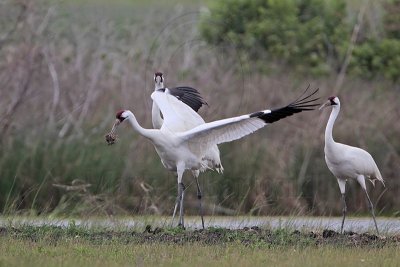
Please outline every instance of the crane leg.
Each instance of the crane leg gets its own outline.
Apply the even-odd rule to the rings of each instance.
[[[184,197],[185,185],[181,182],[180,184],[179,182],[180,194],[180,215],[179,220],[178,227],[180,227],[184,229],[184,208],[183,201]]]
[[[180,191],[179,187],[180,188],[178,184],[178,195],[176,199],[176,202],[174,208],[172,219],[171,223],[171,227],[173,227],[173,225],[176,213],[178,206],[180,203],[180,198],[179,189]]]
[[[185,165],[182,163],[178,163],[177,168],[178,195],[177,202],[179,201],[180,208],[179,211],[180,215],[179,216],[179,220],[178,227],[180,227],[184,229],[184,208],[183,204],[184,194],[185,187],[182,181],[183,175],[185,169]]]
[[[174,220],[176,215],[176,212],[179,204],[180,207],[179,211],[180,213],[178,226],[184,228],[183,211],[183,200],[185,187],[183,183],[179,183],[178,186],[178,196],[177,196],[175,205],[174,209],[171,223],[171,227],[173,227]]]
[[[199,183],[198,179],[199,173],[199,171],[193,171],[193,175],[196,181],[197,189],[197,197],[199,201],[199,212],[201,217],[202,225],[202,229],[205,229],[204,222],[203,214],[202,203],[202,194]]]
[[[343,232],[344,223],[347,211],[347,207],[345,199],[345,194],[346,180],[338,179],[337,179],[340,189],[342,197],[342,217],[341,230],[341,235]]]
[[[173,225],[176,213],[179,204],[180,208],[179,210],[180,214],[178,226],[184,228],[183,211],[183,200],[185,187],[183,183],[182,184],[182,179],[184,170],[184,166],[182,165],[178,165],[177,168],[178,191],[178,196],[177,194],[176,202],[174,208],[171,224],[171,228]]]
[[[380,234],[378,228],[376,220],[376,218],[373,205],[366,190],[365,191],[366,195],[369,203],[368,206],[371,213],[373,217],[374,222],[376,230],[378,235]]]
[[[342,218],[341,231],[341,235],[343,232],[344,223],[347,211],[347,207],[345,199],[345,194],[342,194],[342,203],[343,207],[342,212]]]
[[[371,201],[367,191],[365,181],[365,177],[362,175],[361,175],[357,177],[357,180],[361,186],[363,188],[366,195],[367,201],[368,199],[368,207],[372,215],[374,222],[377,233],[379,236],[379,232],[376,220],[376,218],[372,201]]]

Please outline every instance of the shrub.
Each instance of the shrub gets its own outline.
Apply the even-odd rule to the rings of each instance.
[[[263,1],[259,0],[230,0],[222,2],[218,2],[211,6],[209,15],[204,17],[201,26],[202,35],[208,43],[224,47],[232,45],[247,54],[255,62],[265,62],[266,59],[284,63],[293,67],[300,72],[308,72],[314,75],[320,75],[327,74],[338,69],[343,61],[343,56],[348,47],[352,25],[346,22],[346,3],[341,0],[331,0],[327,1],[319,0],[284,0],[280,1],[272,0]],[[368,78],[382,76],[396,82],[400,76],[400,17],[398,11],[400,7],[400,0],[395,0],[384,3],[385,15],[382,20],[387,38],[378,40],[371,38],[362,41],[355,47],[350,69],[352,73]]]
[[[385,4],[385,9],[384,26],[386,34],[389,38],[395,38],[400,39],[400,0],[392,0]]]
[[[379,75],[396,82],[400,77],[400,39],[384,39],[380,41],[371,40],[356,47],[354,51],[351,68],[353,72],[369,79]]]
[[[346,47],[350,30],[345,22],[346,16],[346,6],[344,1],[340,0],[331,1],[315,0],[284,0],[280,1],[274,0],[263,1],[259,0],[229,0],[231,1],[218,2],[211,6],[209,15],[204,17],[201,26],[201,32],[206,41],[213,45],[232,45],[244,51],[253,58],[266,58],[292,65],[300,69],[305,68],[317,74],[323,74],[337,68],[341,61]]]

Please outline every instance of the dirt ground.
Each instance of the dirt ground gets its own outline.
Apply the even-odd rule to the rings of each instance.
[[[383,236],[379,236],[369,233],[344,232],[343,234],[327,229],[320,232],[310,232],[290,231],[286,229],[271,230],[267,229],[263,229],[256,226],[233,230],[222,228],[210,228],[203,230],[196,230],[190,231],[177,228],[153,228],[148,224],[142,233],[138,231],[92,230],[82,229],[78,227],[74,229],[55,226],[47,226],[18,228],[14,227],[0,227],[0,236],[16,239],[27,239],[34,242],[41,240],[45,240],[51,243],[59,241],[66,238],[77,238],[87,240],[92,243],[99,244],[111,242],[119,242],[127,244],[163,243],[180,244],[197,243],[207,245],[221,245],[231,243],[239,243],[247,245],[266,246],[270,247],[279,246],[323,246],[328,245],[356,247],[371,247],[400,246],[400,235]]]

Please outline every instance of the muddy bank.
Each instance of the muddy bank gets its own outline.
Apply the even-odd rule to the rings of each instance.
[[[256,226],[233,230],[221,228],[217,228],[176,233],[172,234],[163,232],[163,229],[157,228],[153,230],[148,226],[144,233],[141,234],[141,242],[171,242],[181,244],[189,242],[198,242],[208,244],[222,244],[232,242],[239,242],[243,244],[254,245],[281,246],[298,246],[317,245],[315,246],[326,245],[361,246],[382,247],[388,245],[400,245],[400,235],[390,236],[378,236],[373,234],[367,233],[344,232],[343,234],[327,229],[320,232],[311,232],[289,231],[285,229],[279,230],[274,230],[262,229]]]
[[[67,218],[29,217],[17,217],[19,216],[3,217],[0,216],[0,227],[8,227],[13,226],[18,228],[25,225],[38,226],[53,226],[68,227],[72,224],[78,227],[87,228],[96,228],[113,230],[122,228],[134,230],[145,229],[146,225],[150,225],[154,228],[158,227],[162,228],[169,227],[172,219],[168,216],[137,216],[125,218],[117,217],[111,218]],[[217,228],[240,229],[246,227],[250,228],[256,226],[265,229],[276,230],[284,228],[287,229],[305,231],[318,231],[322,232],[325,229],[330,229],[338,231],[341,227],[342,217],[294,217],[280,216],[276,217],[242,216],[205,216],[205,223],[207,227]],[[360,233],[368,232],[375,233],[372,218],[368,217],[348,217],[345,223],[345,230]],[[377,220],[378,226],[385,235],[396,235],[400,234],[400,222],[399,218],[391,218],[379,217]],[[201,229],[201,222],[197,216],[190,216],[186,218],[186,229],[191,230]]]
[[[79,227],[72,227],[66,228],[55,226],[34,226],[12,227],[0,227],[0,238],[4,239],[8,238],[28,240],[32,242],[43,242],[50,243],[55,245],[59,242],[67,240],[85,240],[94,244],[106,244],[112,242],[120,242],[124,244],[162,243],[177,244],[183,245],[193,243],[198,243],[206,245],[222,245],[232,243],[269,247],[282,246],[321,246],[328,245],[358,247],[373,247],[396,246],[400,246],[400,235],[384,236],[379,236],[369,233],[364,233],[346,232],[343,234],[330,230],[324,230],[320,232],[310,232],[290,231],[286,229],[271,230],[258,227],[246,227],[242,229],[209,228],[205,230],[196,230],[192,231],[175,228],[161,228],[157,227],[153,228],[149,225],[142,231],[129,231],[99,230],[87,229]]]

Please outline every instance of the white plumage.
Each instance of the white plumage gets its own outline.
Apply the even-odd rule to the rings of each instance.
[[[170,94],[188,106],[196,112],[204,105],[208,105],[206,101],[202,97],[198,91],[194,88],[186,86],[172,87],[174,88],[167,88],[163,85],[165,80],[163,74],[160,72],[156,72],[154,75],[155,87],[155,91],[159,90],[164,91],[168,89]],[[154,129],[160,129],[163,123],[163,119],[162,114],[159,108],[155,102],[153,102],[152,109],[152,121]],[[186,114],[182,114],[183,116]]]
[[[341,230],[343,233],[343,227],[347,209],[345,199],[345,188],[347,179],[353,179],[358,181],[358,182],[365,191],[371,213],[372,213],[376,229],[379,234],[374,212],[373,205],[370,199],[366,188],[365,179],[368,178],[374,185],[376,179],[384,184],[382,176],[375,162],[370,154],[365,150],[355,147],[335,142],[332,135],[334,123],[340,111],[340,101],[338,97],[330,97],[327,102],[323,104],[320,108],[321,109],[328,106],[332,106],[332,110],[327,125],[325,133],[325,146],[324,150],[326,163],[329,169],[337,179],[342,196],[343,208],[343,216]]]
[[[163,119],[161,116],[161,112],[159,108],[155,102],[153,102],[152,107],[152,120],[153,128],[156,129],[160,129],[162,125],[163,121]],[[160,89],[164,88],[164,79],[162,73],[155,73],[154,77],[155,85],[155,91]]]
[[[171,110],[171,114],[167,117],[169,123],[164,124],[164,116],[158,106],[157,101],[153,101],[152,110],[152,120],[154,128],[159,129],[164,125],[168,125],[169,130],[172,132],[181,132],[189,130],[197,126],[205,123],[202,117],[196,112],[203,104],[207,104],[199,94],[196,89],[189,87],[178,87],[170,89],[164,87],[164,78],[162,72],[156,72],[154,76],[155,86],[155,91],[163,92],[167,94],[169,99],[168,106],[165,107],[164,111],[168,111]],[[217,145],[213,145],[208,150],[203,153],[202,161],[200,169],[192,170],[192,174],[195,179],[197,187],[197,195],[199,202],[199,208],[203,230],[204,228],[204,221],[202,207],[202,193],[198,179],[199,173],[209,169],[214,169],[219,173],[223,173],[223,167],[220,158],[220,152]],[[172,224],[174,219],[178,203],[182,206],[183,204],[183,197],[179,200],[179,186],[178,188],[178,195],[176,204],[174,210]],[[168,164],[162,161],[164,166],[168,166]]]
[[[180,214],[179,225],[184,226],[183,215],[183,206],[184,186],[182,182],[182,177],[185,170],[200,171],[206,168],[208,153],[218,144],[235,140],[243,137],[261,128],[267,124],[272,123],[281,119],[299,112],[313,109],[318,104],[314,104],[315,99],[311,99],[314,94],[319,90],[317,89],[312,93],[295,101],[287,106],[278,109],[261,111],[249,114],[208,123],[204,123],[204,121],[199,115],[186,105],[182,105],[176,98],[168,93],[168,90],[158,90],[152,93],[151,97],[158,107],[163,115],[164,120],[160,129],[144,129],[138,123],[133,113],[127,110],[118,112],[116,116],[117,120],[115,125],[117,125],[125,120],[129,121],[134,129],[140,134],[149,139],[153,144],[164,166],[169,170],[177,173],[178,181],[178,196],[174,211],[175,214],[178,203],[180,204]],[[202,123],[189,130],[184,130],[185,128],[200,122]]]

